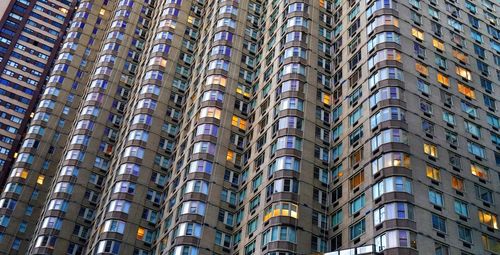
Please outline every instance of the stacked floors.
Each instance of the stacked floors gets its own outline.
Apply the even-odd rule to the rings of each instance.
[[[53,254],[167,254],[171,255],[240,254],[284,255],[321,253],[360,247],[355,254],[500,254],[500,236],[497,220],[499,209],[500,120],[497,110],[499,54],[497,4],[486,0],[474,2],[463,0],[400,1],[386,0],[328,2],[324,0],[240,1],[134,0],[98,1],[81,1],[36,113],[47,118],[34,118],[9,177],[8,186],[0,195],[1,250],[8,253]],[[69,93],[75,94],[73,101],[67,100]]]

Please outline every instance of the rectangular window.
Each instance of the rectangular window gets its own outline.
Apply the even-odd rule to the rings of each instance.
[[[445,233],[446,231],[446,222],[445,218],[442,217],[438,215],[434,214],[432,214],[432,227],[436,230]]]
[[[359,221],[350,227],[350,238],[351,240],[356,238],[360,236],[365,233],[366,229],[366,226],[365,219],[361,219],[363,220]]]

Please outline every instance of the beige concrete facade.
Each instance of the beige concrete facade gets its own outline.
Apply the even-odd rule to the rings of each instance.
[[[35,113],[50,112],[55,121],[33,122],[7,183],[22,187],[3,191],[0,198],[0,216],[3,236],[0,245],[10,252],[17,238],[26,244],[17,252],[35,254],[167,254],[171,255],[254,254],[278,255],[316,254],[367,246],[372,247],[357,254],[500,254],[500,235],[498,227],[500,168],[499,72],[498,4],[490,1],[398,1],[390,0],[346,1],[305,0],[247,1],[184,0],[152,1],[119,0],[115,1],[81,1],[70,29],[61,53],[42,98],[55,100],[53,110],[41,105]],[[76,80],[78,95],[65,115],[66,97],[60,95],[70,90]],[[30,224],[23,235],[18,229],[26,220]],[[54,143],[53,136],[58,138],[53,156],[47,154]],[[41,190],[36,201],[32,199],[32,189]],[[32,219],[22,216],[33,205]],[[72,124],[56,127],[61,118]],[[47,177],[38,188],[40,174]],[[31,139],[40,142],[34,150]],[[66,51],[74,56],[69,62]]]

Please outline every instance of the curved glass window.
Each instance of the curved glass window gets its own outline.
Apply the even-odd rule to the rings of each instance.
[[[216,137],[217,137],[219,128],[217,125],[211,124],[199,124],[201,125],[197,126],[195,135],[197,136],[200,135],[210,135]]]
[[[392,32],[382,32],[377,34],[376,34],[369,40],[367,44],[368,50],[369,52],[375,48],[375,46],[381,43],[391,43],[389,42],[400,44],[400,36],[398,33]]]
[[[189,166],[189,173],[200,172],[204,172],[210,174],[212,173],[213,165],[213,163],[209,161],[201,160],[194,160],[196,161],[192,161]]]
[[[201,102],[208,101],[212,101],[221,102],[222,104],[224,97],[224,93],[220,91],[216,90],[208,90],[203,93],[201,98]]]
[[[298,172],[300,167],[300,160],[294,157],[290,156],[282,156],[284,157],[279,157],[274,161],[270,164],[268,174],[270,177],[274,172],[282,170],[287,170],[294,171]]]
[[[264,222],[268,221],[270,218],[275,217],[283,216],[287,217],[291,217],[297,219],[298,217],[298,205],[292,203],[286,202],[276,202],[267,207],[264,211],[264,219],[263,217]]]
[[[216,146],[214,143],[203,141],[193,144],[193,154],[196,153],[209,153],[207,154],[215,155]]]
[[[405,121],[405,111],[402,109],[398,107],[388,107],[380,110],[370,118],[370,125],[372,129],[373,129],[379,125],[380,123],[391,120],[396,120]]]
[[[369,100],[370,100],[370,107],[372,108],[376,106],[380,101],[391,99],[400,99],[402,91],[399,87],[385,87],[378,90],[374,93],[372,95]]]
[[[367,26],[367,34],[368,34],[372,33],[374,29],[380,26],[388,25],[392,25],[398,27],[399,27],[399,19],[396,17],[389,15],[382,15],[374,18]]]
[[[176,228],[173,233],[173,237],[184,236],[188,236],[201,237],[202,227],[202,225],[195,223],[183,222],[185,223],[180,223]]]
[[[378,63],[384,61],[389,61],[394,60],[400,62],[401,62],[401,56],[400,52],[394,49],[385,49],[378,51],[368,59],[368,68],[371,69]]]
[[[382,234],[375,237],[375,244],[377,252],[381,252],[386,249],[390,248],[405,247],[410,247],[415,249],[417,248],[416,241],[416,233],[406,230],[397,229],[382,233]]]
[[[375,136],[371,139],[371,143],[372,151],[376,150],[378,148],[382,145],[388,143],[402,143],[407,144],[408,142],[407,132],[401,129],[388,129],[382,131]]]
[[[375,226],[385,221],[395,219],[405,219],[414,220],[414,206],[411,204],[399,202],[392,203],[386,204],[374,210],[374,224]]]
[[[298,98],[294,98],[293,97],[289,98],[285,98],[279,101],[279,102],[275,107],[275,114],[277,114],[281,111],[286,110],[296,110],[303,111],[303,100]]]
[[[391,0],[377,0],[367,8],[366,13],[367,17],[371,17],[373,14],[375,12],[381,9],[387,8],[391,9],[395,9],[395,4],[394,6]]]
[[[402,70],[399,69],[394,67],[386,67],[376,71],[375,73],[370,76],[368,80],[368,84],[370,89],[377,85],[380,81],[390,79],[394,79],[398,80],[403,81],[403,74]]]
[[[371,162],[372,168],[372,173],[374,174],[378,172],[384,168],[391,167],[402,167],[409,168],[410,166],[410,157],[408,154],[400,152],[391,152],[383,154],[373,161]]]
[[[182,245],[184,246],[177,246],[172,249],[169,254],[170,255],[198,255],[199,253],[199,248],[192,246],[186,245]]]
[[[294,227],[284,226],[275,226],[270,228],[263,232],[262,237],[262,246],[266,246],[269,242],[280,241],[285,241],[293,243],[296,243],[296,231]]]
[[[205,215],[206,204],[204,202],[200,201],[185,201],[187,202],[183,202],[179,209],[179,213],[180,215],[187,214],[197,214],[203,216]]]
[[[412,193],[412,184],[411,180],[405,177],[399,176],[392,176],[394,177],[389,177],[382,180],[374,185],[372,189],[373,197],[375,199],[381,196],[386,193],[397,192],[401,192]]]
[[[195,192],[199,193],[208,194],[208,186],[209,186],[208,182],[201,180],[190,180],[192,181],[188,181],[184,186],[183,190],[183,194],[188,193]]]
[[[118,220],[106,220],[102,229],[103,232],[114,232],[122,234],[124,233],[126,223],[124,221]]]

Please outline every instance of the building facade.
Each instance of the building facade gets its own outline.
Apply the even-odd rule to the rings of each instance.
[[[167,254],[171,255],[240,254],[278,255],[323,253],[344,250],[365,254],[500,254],[500,234],[497,219],[500,208],[500,119],[496,103],[499,98],[500,54],[498,4],[488,0],[370,0],[366,1],[286,0],[264,1],[168,0],[80,0],[40,102],[32,120],[0,198],[0,251],[10,254]]]
[[[51,69],[71,18],[76,1],[65,0],[57,1],[38,1],[6,0],[0,3],[0,91],[0,113],[1,117],[0,140],[0,188],[4,185],[10,169],[16,156],[15,152],[20,148],[20,144],[25,133],[41,93],[46,83],[46,79]]]

